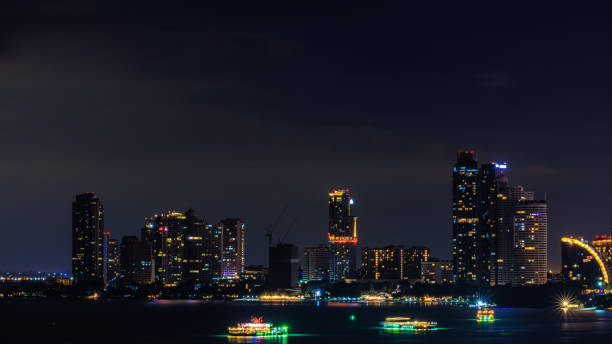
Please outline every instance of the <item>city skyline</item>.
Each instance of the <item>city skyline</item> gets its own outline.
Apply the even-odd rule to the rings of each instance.
[[[145,217],[171,209],[197,209],[206,220],[239,216],[249,224],[247,262],[265,265],[267,252],[265,229],[286,204],[298,221],[286,240],[310,247],[322,242],[310,232],[320,230],[324,238],[327,224],[325,195],[336,187],[351,186],[359,213],[359,241],[380,248],[396,240],[405,245],[427,245],[435,256],[447,259],[451,194],[448,178],[457,148],[480,151],[479,161],[507,161],[513,184],[527,185],[540,199],[546,191],[549,202],[549,255],[551,268],[560,269],[560,248],[555,238],[579,233],[587,237],[608,232],[612,200],[612,164],[607,147],[612,147],[610,85],[609,4],[487,4],[471,7],[461,2],[443,7],[430,4],[353,4],[350,8],[337,4],[299,8],[289,4],[265,10],[257,5],[195,4],[189,8],[157,1],[137,2],[133,5],[85,0],[58,4],[22,1],[7,6],[0,16],[6,27],[0,41],[0,97],[2,101],[2,197],[0,207],[6,232],[0,244],[0,269],[70,271],[70,241],[66,233],[71,221],[65,210],[76,192],[95,191],[105,201],[106,229],[116,237],[135,234]]]
[[[527,193],[528,195],[527,199],[532,200],[534,199],[533,192],[524,191],[522,184],[516,186],[508,187],[508,194],[515,194],[520,196],[513,196],[518,197]],[[330,198],[333,194],[339,193],[337,194],[339,195],[345,191],[348,195],[349,189],[343,190],[342,189],[336,190],[332,189],[329,194]],[[311,245],[307,244],[300,245],[298,249],[302,250],[310,246],[316,246],[318,239],[313,239],[310,241],[316,244]],[[436,258],[447,259],[453,256],[449,255],[445,255],[443,252],[432,255],[436,257]],[[122,235],[113,234],[113,239],[116,240],[124,236],[129,236],[133,234],[138,234],[138,231],[134,233],[126,233]],[[96,200],[98,200],[96,193],[90,191],[83,194],[79,196],[83,197],[89,195],[96,197]],[[184,216],[182,212],[174,210],[167,210],[168,215],[175,213]],[[110,232],[104,229],[104,225],[99,233],[103,233],[105,237],[111,234]],[[509,164],[505,161],[502,166],[503,166],[502,173],[505,172]],[[360,251],[363,247],[374,246],[374,245],[363,244],[357,247]],[[30,271],[45,270],[43,269],[30,268],[32,269],[22,269],[22,271]],[[257,263],[247,261],[242,265],[258,265]],[[354,201],[352,196],[348,196],[351,198],[346,200],[349,202],[350,200],[350,206],[352,207]],[[556,242],[556,241],[552,239],[553,243],[549,243],[548,247],[552,249]],[[567,235],[573,236],[578,235],[583,236],[583,233],[571,233]],[[607,231],[605,230],[597,233],[594,236],[607,233]],[[420,245],[420,243],[416,242],[411,242],[407,245]],[[558,260],[551,256],[550,258],[550,253],[548,253],[548,258],[553,261]],[[549,263],[548,268],[556,271],[560,268],[551,267]],[[489,164],[484,164],[479,169],[477,166],[476,170],[480,170],[484,169],[484,166]],[[356,255],[358,262],[361,258],[358,251]],[[500,164],[492,163],[493,165],[497,165],[496,169],[499,171]],[[190,208],[184,213],[193,212],[193,209]],[[387,246],[392,244],[390,242],[379,246]],[[505,183],[507,183],[507,174],[502,177],[505,177]],[[150,220],[148,217],[145,217],[145,223]],[[320,244],[327,241],[321,240],[317,243]],[[265,265],[268,263],[264,262],[259,265]],[[53,272],[65,272],[63,271],[50,271]],[[476,154],[473,150],[471,154]],[[460,150],[458,154],[464,150]],[[163,215],[164,211],[161,211],[162,215]],[[155,214],[155,218],[159,215]],[[6,269],[7,271],[11,271],[10,269]],[[242,245],[247,246],[246,243]],[[550,237],[548,241],[551,241]],[[12,271],[18,271],[17,269]],[[560,262],[560,258],[558,259]]]

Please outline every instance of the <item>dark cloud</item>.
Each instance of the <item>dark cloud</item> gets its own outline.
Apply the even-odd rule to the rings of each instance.
[[[211,223],[225,216],[242,216],[248,224],[247,246],[249,263],[263,263],[265,249],[264,229],[288,202],[290,214],[301,219],[287,238],[303,247],[325,241],[327,192],[337,185],[352,187],[356,199],[361,241],[370,246],[399,242],[432,246],[435,256],[450,256],[450,171],[456,148],[477,148],[483,161],[503,159],[510,163],[511,181],[547,195],[551,203],[551,261],[558,264],[558,235],[573,233],[594,234],[605,230],[610,212],[612,163],[609,157],[610,67],[609,21],[599,5],[567,7],[483,7],[476,11],[463,5],[438,9],[408,4],[344,4],[267,6],[258,4],[228,5],[147,1],[21,1],[8,4],[0,19],[0,150],[4,198],[0,205],[8,229],[0,247],[0,269],[69,269],[70,202],[76,192],[98,191],[106,207],[108,228],[115,236],[137,233],[144,217],[168,208],[183,209],[192,206]]]
[[[475,78],[479,84],[486,87],[495,88],[502,87],[507,85],[513,80],[509,75],[502,73],[489,73],[487,74],[477,75]]]

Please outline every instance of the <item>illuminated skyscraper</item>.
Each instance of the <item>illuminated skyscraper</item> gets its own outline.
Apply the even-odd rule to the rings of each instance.
[[[355,277],[356,263],[356,246],[358,241],[357,234],[357,217],[353,215],[352,209],[353,201],[349,193],[349,189],[343,190],[335,190],[329,194],[329,226],[328,237],[329,259],[329,281],[336,281]]]
[[[486,285],[490,285],[495,284],[496,240],[496,228],[497,218],[496,214],[497,206],[498,182],[501,174],[506,167],[506,164],[492,163],[482,164],[479,173],[479,206],[480,218],[478,222],[478,241],[476,250],[477,260],[477,276],[481,284]]]
[[[183,271],[184,239],[187,226],[186,216],[182,213],[177,211],[168,211],[166,214],[156,215],[150,218],[145,218],[145,226],[142,230],[142,239],[150,245],[154,260],[155,276],[156,281],[160,281],[165,287],[171,287],[179,285],[183,279]]]
[[[107,281],[112,282],[119,274],[120,254],[118,240],[110,238],[108,242],[108,267],[107,272],[108,270]]]
[[[519,202],[530,201],[534,201],[534,193],[526,190],[521,186],[509,186],[507,178],[503,176],[498,179],[498,188],[496,210],[496,249],[495,272],[495,285],[503,285],[512,284],[514,269],[514,217],[515,208]]]
[[[404,278],[403,253],[403,247],[397,246],[388,246],[383,248],[372,248],[366,247],[361,250],[361,278],[369,280],[399,280]]]
[[[431,261],[421,262],[421,272],[422,270],[421,278],[422,282],[428,284],[444,284],[453,282],[452,275],[453,274],[452,263],[451,261],[444,261],[435,260]]]
[[[75,200],[72,204],[72,276],[76,282],[86,282],[102,286],[104,282],[104,260],[103,243],[104,221],[104,210],[100,201],[93,192],[88,192],[83,194],[77,195]]]
[[[110,232],[103,232],[103,280],[104,286],[106,286],[108,282],[108,266],[109,254],[109,250]]]
[[[204,263],[203,269],[205,274],[203,278],[205,281],[209,281],[213,279],[217,279],[222,277],[222,268],[223,246],[223,227],[221,226],[206,225],[204,235],[205,236],[204,243],[205,247],[203,263]]]
[[[547,279],[547,216],[548,214],[546,201],[525,201],[519,203],[515,206],[514,217],[514,264],[513,285],[537,285],[546,283]]]
[[[222,278],[239,278],[244,271],[245,263],[245,255],[244,238],[245,224],[240,219],[234,218],[229,218],[221,221],[216,227],[222,231],[223,244],[222,245]]]
[[[329,250],[327,246],[323,245],[319,245],[318,247],[310,247],[304,249],[303,266],[303,279],[307,281],[328,279],[329,257]]]
[[[591,245],[599,254],[609,272],[612,274],[612,235],[597,235],[594,240],[591,241]]]
[[[139,239],[135,236],[123,236],[120,247],[120,273],[119,283],[128,286],[132,286],[152,283],[155,281],[154,268],[154,261],[151,256],[151,249],[148,243]]]
[[[195,211],[191,208],[186,211],[186,226],[184,238],[183,274],[183,282],[191,286],[197,287],[209,282],[208,274],[208,270],[205,265],[206,251],[206,225],[204,221],[199,219]]]
[[[453,258],[454,276],[457,282],[478,282],[478,254],[477,247],[479,243],[479,238],[478,233],[480,216],[481,216],[479,200],[479,171],[474,151],[459,151],[457,154],[457,162],[453,168],[453,187],[452,210],[453,234],[452,250]]]
[[[381,279],[390,280],[398,280],[409,279],[416,280],[421,279],[421,263],[429,260],[429,249],[421,246],[415,246],[408,248],[401,246],[395,246],[391,245],[383,248],[362,248],[361,269],[362,278],[377,280]]]
[[[119,271],[119,249],[117,240],[110,237],[110,232],[103,232],[103,264],[104,284],[105,286],[118,275]]]

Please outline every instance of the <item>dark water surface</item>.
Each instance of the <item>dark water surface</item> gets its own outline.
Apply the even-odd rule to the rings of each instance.
[[[151,303],[108,301],[28,300],[0,301],[0,311],[2,315],[0,322],[1,343],[208,343],[415,343],[419,342],[444,343],[612,343],[612,311],[578,310],[563,312],[550,309],[496,309],[497,320],[492,323],[480,323],[474,320],[474,310],[466,308],[422,308],[400,305],[391,306],[338,304],[317,306],[313,304],[266,305],[255,303],[221,303],[178,301],[164,301]],[[227,325],[249,320],[251,315],[264,316],[265,321],[289,326],[291,335],[281,339],[233,338],[225,336]],[[418,320],[437,321],[440,328],[435,331],[415,333],[388,333],[381,330],[379,324],[385,316],[410,316]]]

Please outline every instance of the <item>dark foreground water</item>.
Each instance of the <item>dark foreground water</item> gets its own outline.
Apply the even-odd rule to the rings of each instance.
[[[144,303],[109,301],[82,301],[36,300],[26,301],[0,301],[0,343],[183,343],[415,343],[419,342],[442,343],[612,343],[612,311],[576,310],[565,313],[549,309],[496,309],[497,320],[492,323],[480,323],[474,320],[474,310],[463,308],[421,308],[398,305],[393,306],[340,304],[336,305],[265,305],[254,303],[220,303],[175,301],[164,301],[153,303]],[[227,325],[249,320],[251,315],[262,315],[267,322],[289,325],[291,335],[281,339],[233,338],[225,336]],[[378,322],[391,315],[408,316],[420,320],[436,320],[440,328],[436,331],[415,333],[388,333],[381,330]]]

